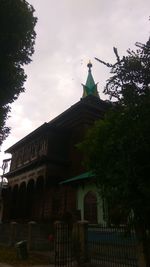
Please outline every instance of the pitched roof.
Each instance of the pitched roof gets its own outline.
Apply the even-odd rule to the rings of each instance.
[[[63,125],[67,126],[72,123],[76,120],[82,118],[82,115],[83,109],[86,113],[88,109],[89,111],[89,112],[94,110],[95,114],[95,119],[101,118],[100,117],[100,111],[102,115],[103,115],[109,105],[107,101],[104,101],[99,98],[92,95],[90,95],[85,98],[81,98],[81,100],[76,103],[59,115],[47,123],[46,122],[32,132],[27,135],[9,148],[4,152],[7,153],[11,153],[15,148],[19,146],[23,143],[30,140],[34,137],[44,132],[49,129],[56,131],[57,129]]]

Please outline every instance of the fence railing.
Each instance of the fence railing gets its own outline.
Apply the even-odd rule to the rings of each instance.
[[[69,224],[68,224],[61,222],[56,222],[55,225],[55,266],[58,267],[64,266],[68,267],[72,266],[73,261],[72,240],[72,230]]]
[[[88,225],[88,222],[82,221],[71,226],[65,223],[59,222],[55,223],[55,229],[54,240],[50,241],[55,243],[55,267],[63,267],[61,266],[71,267],[76,263],[80,265],[85,262],[100,267],[139,267],[138,263],[139,261],[139,255],[137,255],[137,241],[134,229],[130,229],[126,226],[118,227],[94,226]],[[12,245],[21,240],[22,239],[26,239],[28,244],[28,249],[45,250],[50,250],[50,242],[48,239],[48,233],[50,233],[50,225],[41,225],[31,222],[27,225],[20,225],[15,223],[7,224],[0,224],[0,243]],[[146,266],[141,264],[140,266]],[[52,245],[51,249],[53,249]]]
[[[130,229],[126,226],[119,227],[93,226],[88,226],[88,222],[79,222],[73,225],[73,232],[69,225],[62,222],[57,222],[55,226],[55,266],[58,267],[66,266],[69,267],[73,265],[71,264],[77,263],[77,265],[81,265],[87,263],[93,266],[106,267],[138,267],[137,241],[134,229]]]
[[[125,226],[120,227],[108,227],[104,226],[94,227],[90,226],[88,229],[88,246],[90,258],[91,263],[97,266],[108,267],[138,267],[137,250],[137,242],[135,232],[133,229],[129,229]]]

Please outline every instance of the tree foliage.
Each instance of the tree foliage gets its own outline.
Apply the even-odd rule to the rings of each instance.
[[[9,132],[9,128],[5,127],[6,120],[8,116],[8,112],[10,111],[10,104],[15,101],[18,97],[20,93],[25,91],[24,84],[27,77],[24,71],[23,66],[31,62],[31,57],[34,51],[35,38],[36,34],[34,28],[36,24],[37,19],[33,16],[34,9],[29,3],[24,0],[0,0],[0,145],[5,138]]]
[[[102,63],[110,67],[112,76],[108,79],[104,92],[112,98],[116,97],[116,102],[113,103],[111,109],[105,116],[103,120],[97,122],[95,126],[89,131],[85,140],[81,145],[85,152],[87,160],[85,164],[96,173],[99,186],[102,195],[111,203],[110,216],[112,216],[114,222],[119,223],[132,212],[134,213],[134,220],[138,225],[142,225],[149,229],[150,225],[150,178],[149,180],[150,168],[149,156],[150,150],[150,40],[145,44],[136,43],[137,49],[136,51],[127,50],[127,55],[120,59],[116,47],[114,50],[116,57],[116,64],[106,63],[98,59]]]
[[[130,100],[134,102],[136,95],[140,96],[144,94],[149,91],[150,77],[150,39],[145,43],[147,44],[136,43],[136,47],[137,47],[136,51],[128,49],[127,51],[127,55],[122,57],[121,60],[119,56],[116,48],[114,48],[114,52],[117,60],[115,64],[106,63],[98,58],[95,59],[104,64],[111,69],[109,73],[113,74],[108,80],[103,93],[110,95],[110,98],[114,97],[123,104],[123,103],[128,105]]]
[[[131,217],[138,235],[142,241],[144,249],[145,259],[147,266],[149,266],[150,258],[150,168],[150,162],[149,158],[150,150],[150,38],[146,44],[135,43],[137,48],[135,51],[128,50],[127,55],[120,58],[115,47],[114,52],[116,56],[116,64],[110,64],[98,59],[97,60],[110,68],[111,75],[106,84],[104,91],[111,99],[115,98],[116,102],[112,102],[112,108],[106,114],[103,120],[97,121],[94,127],[88,133],[84,142],[79,146],[85,151],[87,168],[95,172],[97,179],[97,183],[99,187],[101,194],[108,204],[108,222],[119,224]]]

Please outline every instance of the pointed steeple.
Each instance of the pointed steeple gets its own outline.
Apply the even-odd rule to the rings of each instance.
[[[95,84],[91,71],[92,65],[90,61],[89,62],[87,65],[88,69],[89,68],[88,72],[88,76],[86,82],[85,86],[84,84],[83,87],[83,94],[82,98],[83,98],[89,95],[93,95],[99,97],[97,89],[97,84]]]

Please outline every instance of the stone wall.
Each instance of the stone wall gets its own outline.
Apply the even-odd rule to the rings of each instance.
[[[52,247],[52,243],[51,245],[48,237],[52,232],[52,226],[48,224],[39,224],[34,222],[30,222],[26,224],[21,224],[14,222],[9,223],[11,224],[0,224],[0,244],[8,246],[13,246],[18,242],[23,240],[27,240],[28,249],[31,250],[48,250]]]

